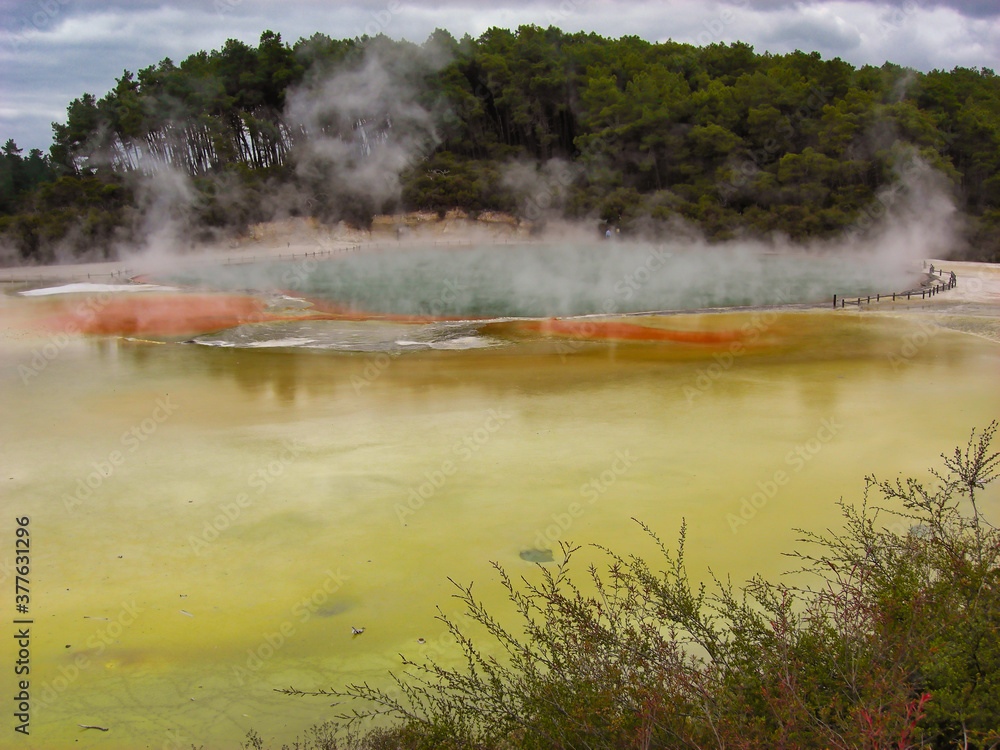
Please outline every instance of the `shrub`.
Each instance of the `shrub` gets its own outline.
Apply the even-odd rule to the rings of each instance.
[[[365,718],[390,717],[396,727],[356,736],[343,746],[377,746],[455,748],[983,748],[1000,745],[1000,533],[982,517],[977,495],[1000,471],[1000,453],[989,453],[997,425],[995,421],[931,472],[931,481],[867,479],[863,502],[857,507],[842,502],[843,530],[824,534],[802,531],[803,549],[790,553],[806,585],[754,579],[740,589],[716,578],[711,587],[691,584],[684,562],[684,525],[674,554],[641,522],[663,556],[658,570],[637,555],[624,556],[598,546],[605,565],[589,567],[581,584],[573,576],[578,547],[563,546],[562,560],[552,569],[541,567],[540,582],[514,581],[500,565],[494,566],[522,625],[521,633],[508,629],[476,599],[471,586],[456,585],[468,615],[500,645],[499,658],[483,650],[453,618],[439,616],[462,649],[464,668],[447,668],[433,661],[406,662],[407,673],[393,676],[399,693],[363,684],[309,693],[361,702],[336,718],[349,731]]]

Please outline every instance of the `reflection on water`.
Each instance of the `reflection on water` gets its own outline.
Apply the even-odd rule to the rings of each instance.
[[[250,726],[281,743],[329,714],[329,701],[293,700],[273,693],[274,686],[329,687],[360,679],[384,683],[387,671],[400,668],[399,653],[454,658],[433,607],[455,612],[447,576],[475,585],[488,604],[500,601],[492,559],[525,576],[562,541],[599,542],[621,551],[653,553],[631,518],[635,516],[672,539],[683,517],[688,520],[689,564],[695,575],[778,575],[796,538],[793,526],[819,528],[837,522],[835,500],[859,498],[866,472],[919,474],[1000,411],[996,380],[1000,351],[994,342],[941,328],[919,340],[916,318],[822,312],[744,313],[639,320],[649,326],[734,329],[760,324],[759,334],[742,349],[668,342],[575,341],[539,332],[492,332],[488,348],[455,350],[402,346],[337,348],[222,346],[73,338],[40,363],[32,360],[46,339],[5,333],[0,385],[4,535],[10,539],[13,513],[30,515],[33,532],[32,597],[38,637],[33,642],[33,748],[122,748],[201,745],[234,748]],[[346,337],[353,329],[333,320],[282,332],[284,338]],[[368,343],[400,341],[398,326],[380,324],[354,331]],[[446,341],[442,329],[409,327],[407,340]],[[779,470],[790,479],[773,493],[770,484]],[[111,727],[108,733],[79,729],[78,723]],[[983,502],[995,513],[1000,503],[995,492]]]

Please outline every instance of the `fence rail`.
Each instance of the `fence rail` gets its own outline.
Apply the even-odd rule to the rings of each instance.
[[[135,272],[130,269],[120,269],[106,273],[86,273],[87,280],[107,277],[112,280],[117,279],[130,279]]]
[[[292,261],[309,258],[321,258],[364,251],[380,251],[390,249],[396,249],[400,247],[400,241],[384,240],[386,241],[366,241],[362,243],[355,243],[339,247],[307,252],[271,253],[260,256],[244,256],[228,257],[222,261],[222,265],[238,265],[269,261]],[[422,245],[430,245],[437,248],[474,248],[478,243],[468,240],[445,240],[437,239],[429,242],[413,241]],[[493,244],[511,244],[509,240],[505,238],[501,240],[493,240]],[[524,240],[521,244],[525,244],[531,240]]]
[[[855,305],[859,307],[863,304],[869,304],[873,301],[878,302],[891,300],[895,302],[903,299],[910,300],[919,296],[922,300],[936,295],[944,291],[952,289],[957,285],[957,277],[954,272],[948,272],[948,279],[942,283],[903,292],[895,292],[887,294],[881,294],[862,296],[851,298],[839,297],[835,294],[833,298],[833,308],[838,308],[838,298],[842,309],[847,305]],[[946,272],[942,269],[934,269],[932,264],[929,276],[932,277],[936,274],[939,278],[943,279]]]
[[[363,247],[359,244],[337,248],[298,253],[294,252],[262,255],[259,259],[256,255],[249,257],[245,256],[229,257],[222,261],[222,265],[239,265],[270,261],[291,261],[310,258],[321,258],[350,253],[357,252]]]
[[[2,271],[19,271],[17,267],[0,271],[0,283],[21,285],[22,284],[49,284],[64,283],[69,277],[78,281],[84,279],[91,281],[106,279],[110,282],[119,282],[131,279],[135,272],[130,269],[121,269],[104,273],[94,272],[79,273],[66,277],[57,275],[29,274],[11,273],[6,276],[2,275]]]

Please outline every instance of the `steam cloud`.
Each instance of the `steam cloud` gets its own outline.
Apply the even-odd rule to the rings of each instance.
[[[474,247],[457,251],[415,241],[400,248],[359,253],[319,263],[290,282],[287,264],[278,263],[208,269],[172,280],[231,289],[254,289],[267,292],[285,291],[330,300],[355,309],[408,315],[468,317],[554,316],[826,301],[833,296],[899,291],[915,286],[921,258],[946,256],[957,240],[956,210],[947,193],[944,178],[918,157],[903,154],[894,186],[883,191],[849,231],[837,238],[802,244],[779,237],[711,242],[691,227],[677,226],[668,234],[660,226],[657,239],[602,242],[582,223],[548,222],[548,241],[540,244],[494,245],[485,237],[474,237]],[[532,189],[553,196],[552,181],[572,178],[572,170],[560,162],[538,170],[518,164],[508,172],[511,184],[521,186],[540,211],[558,214],[556,194],[547,210]],[[331,146],[351,164],[357,161],[358,143]],[[396,162],[381,162],[390,172]],[[402,152],[389,149],[392,159]]]
[[[769,255],[806,253],[823,259],[823,266],[833,278],[860,280],[856,269],[883,291],[899,290],[914,280],[913,261],[949,255],[957,242],[956,212],[943,178],[922,160],[901,147],[898,180],[839,238],[800,243],[778,237],[711,243],[698,231],[675,220],[671,225],[648,226],[648,243],[605,243],[597,256],[580,248],[594,244],[596,218],[570,225],[561,219],[567,188],[583,175],[584,165],[554,159],[539,165],[513,161],[503,169],[503,183],[519,198],[521,214],[530,220],[543,221],[559,242],[528,252],[517,252],[520,270],[503,272],[487,254],[467,253],[506,285],[504,293],[526,304],[513,303],[510,309],[530,309],[532,314],[565,314],[602,311],[600,306],[584,309],[595,301],[615,299],[615,285],[635,270],[653,243],[673,259],[641,295],[649,309],[670,308],[671,288],[720,279],[719,264],[742,279],[749,292],[738,299],[745,304],[767,303],[767,295],[752,290]],[[421,76],[448,60],[429,43],[421,49],[421,63],[385,57],[373,46],[354,65],[331,76],[316,76],[288,95],[284,119],[290,135],[297,180],[277,187],[260,198],[272,220],[303,214],[339,218],[396,210],[399,206],[401,173],[419,164],[439,142],[439,125],[445,113],[436,103],[424,101]],[[143,152],[139,164],[143,176],[136,190],[144,260],[161,255],[165,261],[191,236],[198,193],[188,175]],[[265,275],[245,281],[255,288],[282,288]],[[398,274],[416,273],[402,253],[389,264],[398,264]],[[228,190],[216,189],[223,212]],[[417,300],[407,312],[426,312]],[[425,276],[433,289],[435,272]],[[435,256],[432,264],[449,262]],[[356,261],[356,271],[367,261]],[[705,290],[704,300],[715,298]]]
[[[418,84],[408,81],[377,54],[368,54],[360,67],[301,88],[290,96],[286,114],[289,125],[304,135],[295,154],[297,172],[306,184],[342,200],[366,199],[380,209],[397,202],[400,194],[400,174],[427,155],[438,142],[435,113],[420,103]]]
[[[901,168],[899,179],[848,233],[836,239],[799,244],[779,238],[712,243],[693,231],[680,231],[665,241],[600,241],[580,224],[549,224],[549,241],[536,244],[496,245],[483,238],[472,247],[458,251],[415,241],[400,248],[359,253],[314,264],[308,275],[290,284],[287,264],[278,263],[220,268],[173,280],[189,283],[203,282],[219,288],[282,291],[330,300],[353,309],[409,315],[481,318],[516,316],[559,316],[828,301],[833,295],[902,291],[916,285],[921,258],[939,257],[954,246],[955,209],[944,190],[942,178],[924,162],[912,159]]]
[[[421,49],[422,65],[415,66],[411,60],[385,58],[385,54],[369,49],[356,67],[325,77],[318,76],[289,92],[283,119],[290,134],[296,181],[267,185],[267,195],[243,196],[244,188],[225,175],[214,176],[216,208],[234,222],[246,211],[245,198],[259,204],[260,220],[280,220],[296,215],[317,215],[326,220],[360,220],[377,212],[397,210],[401,191],[400,176],[405,170],[419,163],[438,144],[437,125],[443,111],[421,103],[420,75],[448,63],[444,52],[429,42]],[[137,248],[118,247],[120,257],[139,255],[147,265],[159,259],[165,261],[198,234],[204,239],[207,230],[192,223],[199,197],[189,176],[150,153],[143,144],[129,144],[139,169],[136,189],[142,244]]]

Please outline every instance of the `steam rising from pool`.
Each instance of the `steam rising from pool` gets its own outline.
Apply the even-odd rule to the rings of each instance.
[[[824,302],[836,294],[862,294],[900,290],[912,286],[916,278],[914,265],[874,260],[859,253],[806,253],[780,254],[747,247],[658,245],[638,243],[599,242],[477,246],[457,249],[439,246],[402,244],[389,250],[368,250],[323,260],[279,261],[230,266],[203,267],[167,275],[158,280],[230,291],[283,292],[348,311],[463,320],[517,317],[543,317],[690,310],[706,308]]]

